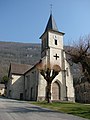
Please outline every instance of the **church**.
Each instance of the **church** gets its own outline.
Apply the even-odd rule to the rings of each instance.
[[[61,70],[57,76],[56,76],[52,82],[51,87],[51,100],[71,101],[74,102],[75,100],[73,82],[73,77],[71,73],[71,69],[69,64],[66,58],[66,54],[64,50],[63,39],[65,33],[59,31],[56,24],[53,16],[52,13],[51,13],[46,27],[43,34],[42,34],[40,38],[41,40],[41,59],[43,63],[47,64],[47,60],[48,61],[52,64],[56,64],[60,66]],[[21,64],[19,68],[18,69],[19,65],[15,65],[13,64],[14,65],[13,70],[14,70],[12,73],[12,65],[11,63],[10,65],[9,72],[8,77],[9,75],[9,81],[7,87],[7,97],[10,98],[17,99],[32,100],[37,101],[41,101],[45,100],[46,94],[46,85],[47,85],[46,81],[42,75],[40,73],[36,66],[38,65],[36,64],[33,66],[29,66],[28,64],[27,68],[25,64],[26,69],[25,69],[23,64],[22,66]],[[20,72],[19,74],[19,70],[20,69]],[[24,68],[24,72],[23,69]],[[17,67],[17,70],[16,68]],[[22,69],[22,72],[21,70]]]

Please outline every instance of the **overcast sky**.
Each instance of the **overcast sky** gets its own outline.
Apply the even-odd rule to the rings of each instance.
[[[48,20],[50,15],[50,4],[52,4],[53,5],[52,10],[52,12],[58,28],[60,32],[65,32],[64,41],[65,44],[68,44],[68,42],[78,40],[80,36],[82,36],[90,34],[90,0],[0,0],[0,41],[7,41],[20,42],[35,43],[39,43],[41,42],[39,38],[44,31]]]

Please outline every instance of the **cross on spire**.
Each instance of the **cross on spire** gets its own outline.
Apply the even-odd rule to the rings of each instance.
[[[50,14],[52,14],[52,4],[50,4]]]
[[[59,56],[57,54],[54,56],[56,59],[56,61],[58,57],[59,59]]]

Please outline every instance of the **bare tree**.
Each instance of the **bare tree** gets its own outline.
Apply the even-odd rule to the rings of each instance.
[[[50,63],[43,65],[42,61],[40,61],[37,65],[38,70],[39,68],[40,73],[44,78],[47,82],[46,91],[46,99],[49,104],[51,101],[51,84],[54,78],[58,75],[61,70],[60,66],[58,65],[51,65]]]
[[[78,45],[73,44],[75,45],[74,46],[69,48],[70,49],[66,50],[66,52],[69,56],[70,54],[70,59],[68,59],[72,61],[72,62],[77,64],[80,63],[82,67],[82,71],[85,76],[88,77],[89,81],[90,79],[90,36],[86,37],[82,38],[84,37],[80,38],[79,42],[80,41]]]

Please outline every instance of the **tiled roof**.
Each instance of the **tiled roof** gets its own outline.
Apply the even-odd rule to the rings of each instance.
[[[23,74],[27,71],[33,67],[31,65],[23,64],[11,63],[10,65],[10,69],[11,73],[16,74]]]

